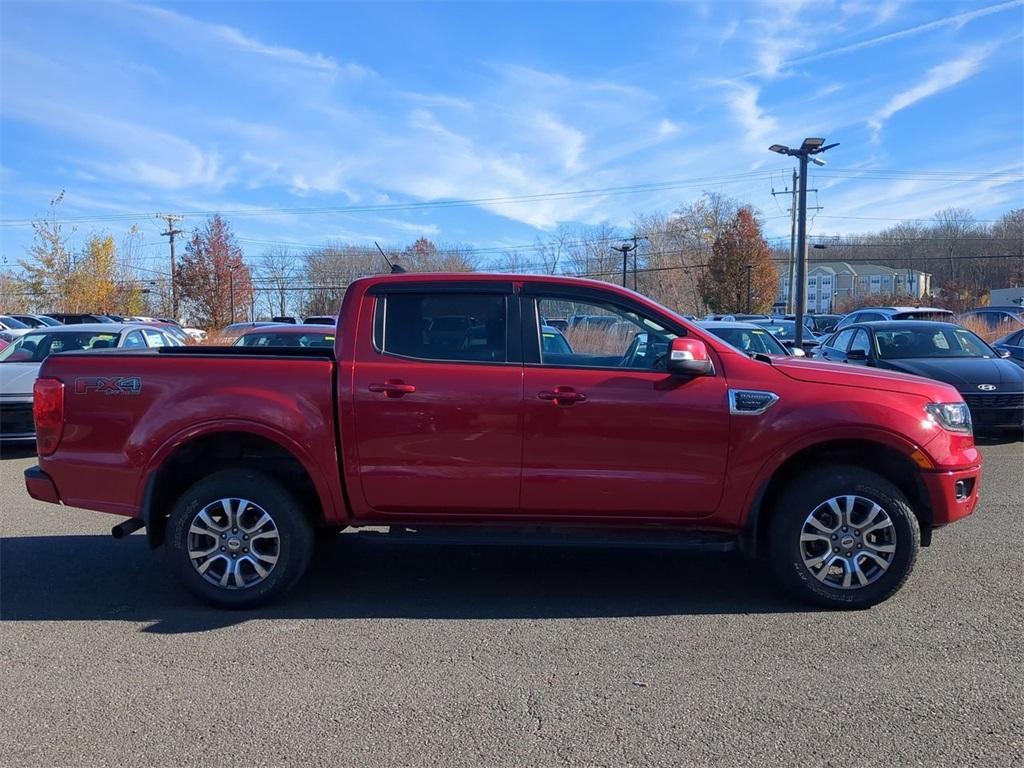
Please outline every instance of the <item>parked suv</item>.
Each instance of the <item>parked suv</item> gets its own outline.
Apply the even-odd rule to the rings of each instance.
[[[835,326],[834,330],[841,330],[854,323],[899,320],[929,320],[949,322],[954,320],[954,313],[945,309],[929,307],[871,307],[854,311],[843,317]]]

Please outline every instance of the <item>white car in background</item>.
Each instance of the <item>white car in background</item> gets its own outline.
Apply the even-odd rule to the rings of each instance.
[[[36,439],[32,410],[34,383],[42,363],[48,355],[60,352],[118,348],[123,349],[142,349],[165,346],[180,346],[180,342],[159,328],[127,323],[98,323],[28,329],[11,344],[0,352],[0,441],[30,441]]]

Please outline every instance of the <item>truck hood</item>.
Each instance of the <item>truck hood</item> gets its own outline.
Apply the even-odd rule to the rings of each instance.
[[[39,371],[41,364],[32,362],[6,362],[0,364],[0,398],[7,400],[13,400],[32,399],[33,387]]]
[[[850,364],[815,361],[803,359],[782,358],[773,361],[774,367],[788,377],[800,381],[841,386],[872,389],[915,395],[934,401],[948,401],[950,397],[947,385],[916,376]]]
[[[1014,393],[1024,392],[1024,369],[1009,360],[998,358],[932,358],[922,359],[905,359],[887,360],[882,363],[889,370],[899,371],[925,377],[950,384],[963,393],[977,393],[979,385],[987,385],[996,388],[988,391]]]

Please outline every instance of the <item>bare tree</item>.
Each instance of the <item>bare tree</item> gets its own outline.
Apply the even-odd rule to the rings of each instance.
[[[295,293],[300,275],[299,263],[286,247],[273,247],[263,252],[256,263],[255,289],[257,293],[260,312],[266,312],[267,316],[287,316],[290,306],[296,304],[299,298]]]

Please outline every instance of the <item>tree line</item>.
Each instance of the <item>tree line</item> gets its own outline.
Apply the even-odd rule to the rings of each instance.
[[[168,268],[155,269],[141,258],[141,233],[134,226],[119,240],[106,233],[89,233],[76,248],[57,215],[60,197],[51,204],[51,217],[34,222],[34,240],[17,272],[0,273],[0,310],[81,311],[134,315],[170,316],[177,305],[179,318],[203,328],[218,328],[236,321],[285,315],[336,314],[346,287],[359,277],[388,271],[388,263],[375,246],[334,241],[312,248],[269,247],[257,254],[245,255],[228,221],[215,214],[190,233],[172,280]],[[388,260],[410,271],[494,271],[577,276],[617,283],[625,284],[675,310],[700,316],[707,312],[768,312],[777,298],[780,274],[787,273],[789,245],[770,246],[763,235],[761,218],[753,207],[718,193],[708,193],[668,214],[638,214],[628,228],[608,224],[560,226],[531,244],[504,248],[475,248],[458,244],[440,244],[422,237],[403,247],[384,249]],[[938,212],[931,221],[902,223],[866,235],[813,239],[817,246],[809,251],[810,261],[869,263],[932,273],[933,296],[928,300],[957,310],[983,303],[990,288],[1024,285],[1024,209],[1011,210],[994,222],[977,222],[968,210],[953,208]],[[897,297],[873,297],[888,302]]]

